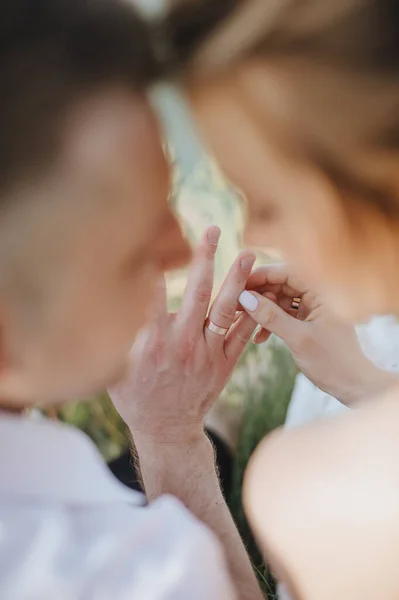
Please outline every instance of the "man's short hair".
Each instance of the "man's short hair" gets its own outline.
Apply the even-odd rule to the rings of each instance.
[[[0,27],[0,196],[9,188],[26,180],[30,181],[40,176],[57,154],[61,143],[63,123],[70,110],[88,95],[117,86],[140,91],[157,76],[157,63],[152,53],[146,25],[134,9],[132,1],[114,0],[3,0],[1,4]]]

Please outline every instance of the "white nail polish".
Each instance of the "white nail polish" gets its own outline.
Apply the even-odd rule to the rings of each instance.
[[[258,305],[258,300],[254,295],[247,291],[243,291],[240,295],[239,297],[239,301],[242,306],[249,311],[254,311],[257,309]]]

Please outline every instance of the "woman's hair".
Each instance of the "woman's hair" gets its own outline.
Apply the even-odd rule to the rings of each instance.
[[[113,85],[126,86],[140,91],[161,78],[220,78],[249,60],[266,68],[264,73],[276,77],[276,90],[280,85],[278,108],[280,115],[274,114],[265,92],[264,127],[286,151],[317,165],[342,192],[368,198],[390,212],[397,212],[397,181],[399,140],[399,2],[395,0],[171,0],[169,13],[153,25],[145,23],[134,10],[132,0],[2,0],[0,26],[0,194],[16,181],[34,177],[46,169],[58,151],[62,135],[62,125],[69,110],[86,96]]]
[[[266,119],[269,104],[265,96],[265,128],[277,121],[281,130],[277,136],[285,151],[317,165],[340,191],[349,196],[365,197],[388,212],[399,212],[399,10],[399,2],[395,0],[174,0],[169,13],[162,22],[163,36],[169,40],[171,50],[165,69],[175,76],[203,79],[220,78],[240,68],[242,63],[250,61],[264,69],[273,78],[282,98],[280,118],[272,114]]]

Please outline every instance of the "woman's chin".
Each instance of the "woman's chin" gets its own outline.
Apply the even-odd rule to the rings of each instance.
[[[333,290],[330,286],[326,286],[323,290],[319,290],[319,295],[324,306],[328,309],[339,319],[347,323],[356,324],[368,319],[367,308],[361,303],[356,300],[347,290],[334,288]]]
[[[393,311],[390,311],[387,304],[380,302],[373,302],[374,299],[365,297],[360,291],[355,297],[348,294],[327,294],[323,295],[323,299],[326,306],[330,308],[334,315],[346,322],[352,324],[359,324],[364,323],[374,316],[388,314]]]

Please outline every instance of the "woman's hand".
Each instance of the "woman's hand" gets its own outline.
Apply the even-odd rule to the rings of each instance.
[[[379,369],[365,356],[361,348],[354,328],[338,319],[322,304],[318,296],[308,291],[298,279],[290,275],[285,266],[279,264],[262,267],[253,272],[247,283],[247,290],[240,297],[241,306],[264,328],[256,334],[254,341],[259,344],[273,333],[282,339],[288,346],[298,367],[316,386],[335,397],[348,406],[380,391],[394,382],[398,382],[397,376]],[[300,299],[298,310],[292,308],[293,298]],[[276,302],[264,297],[264,293],[274,294]]]
[[[117,409],[135,436],[141,435],[165,442],[183,442],[203,431],[204,417],[226,384],[256,325],[252,318],[244,313],[234,322],[238,297],[245,287],[255,259],[253,252],[243,251],[235,260],[212,306],[209,311],[214,275],[214,259],[220,234],[220,228],[212,227],[207,229],[195,253],[181,307],[177,314],[167,314],[165,283],[160,284],[156,305],[149,324],[139,335],[133,347],[130,374],[124,382],[110,390],[110,396]],[[219,327],[229,329],[227,335],[220,335],[203,326],[209,312],[209,319]]]

